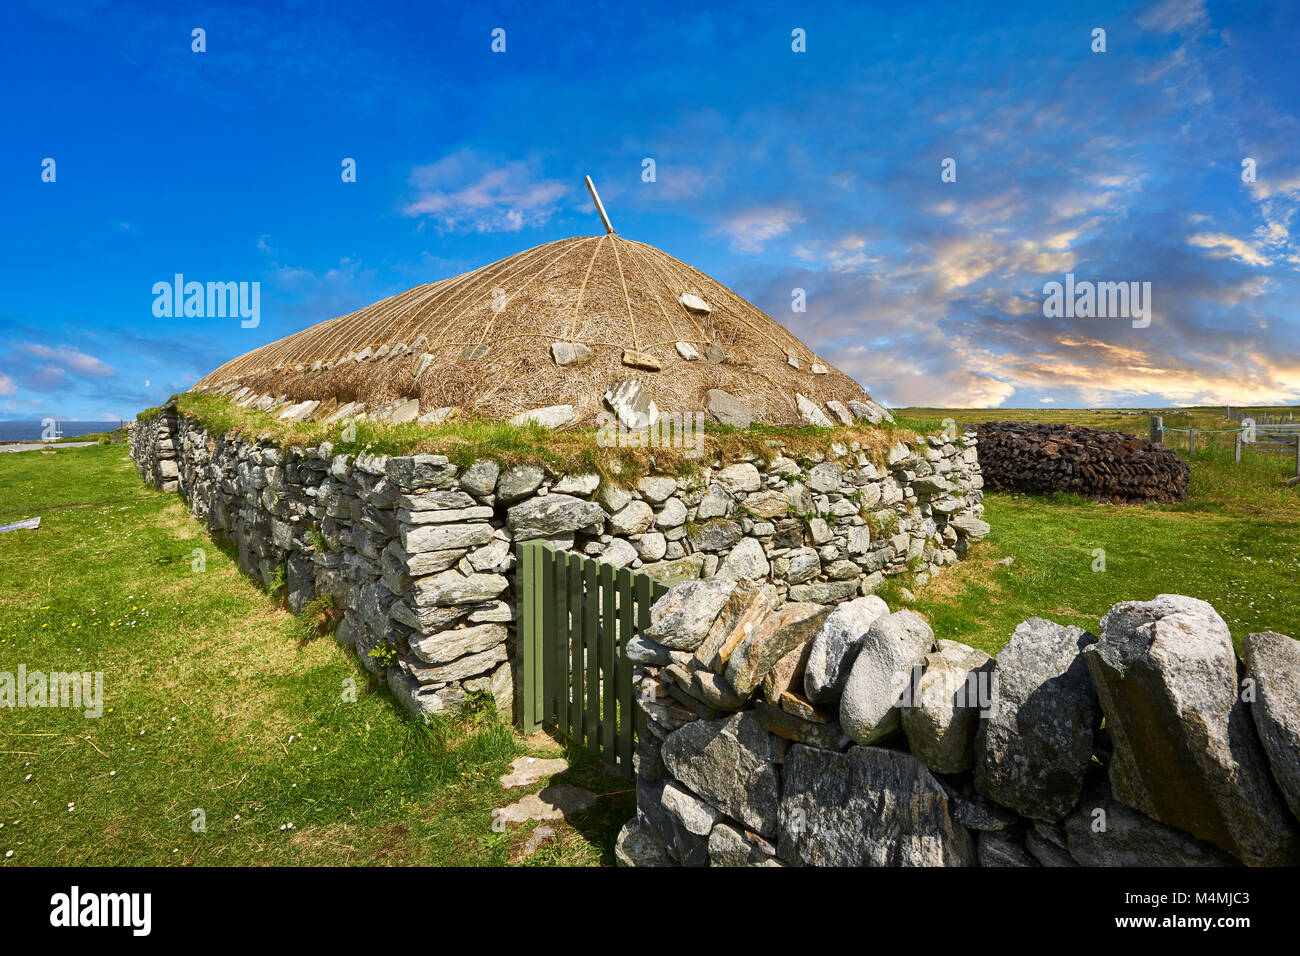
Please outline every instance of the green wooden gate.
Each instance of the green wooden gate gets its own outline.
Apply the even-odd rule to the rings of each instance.
[[[520,603],[518,657],[521,674],[523,731],[528,735],[543,727],[554,726],[570,741],[602,755],[608,771],[631,778],[634,736],[643,718],[633,699],[632,666],[621,651],[629,639],[649,624],[650,606],[669,588],[648,575],[616,568],[576,553],[558,550],[543,541],[529,541],[519,544],[517,576]]]

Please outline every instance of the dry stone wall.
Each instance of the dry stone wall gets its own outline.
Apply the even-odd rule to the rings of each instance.
[[[1296,865],[1300,855],[1300,642],[1274,632],[1247,636],[1239,662],[1227,625],[1207,602],[1175,595],[1115,605],[1100,621],[1100,636],[1037,617],[1023,622],[995,657],[935,634],[912,610],[891,611],[876,595],[859,597],[832,607],[790,601],[774,612],[753,584],[714,578],[675,586],[652,609],[650,626],[629,649],[646,726],[635,753],[638,813],[620,832],[615,854],[622,865],[651,866],[1181,866]]]
[[[650,475],[623,488],[591,474],[555,474],[535,464],[507,467],[484,459],[462,468],[440,455],[391,457],[335,454],[331,446],[283,449],[273,443],[214,435],[167,407],[159,417],[133,426],[129,442],[143,479],[183,495],[196,516],[237,549],[240,568],[269,587],[283,579],[290,609],[298,613],[315,595],[330,595],[341,615],[337,634],[414,714],[453,712],[474,692],[491,692],[504,712],[513,699],[516,542],[535,539],[653,575],[668,583],[714,576],[753,581],[769,604],[833,604],[875,591],[887,575],[906,575],[908,583],[923,583],[962,557],[990,529],[982,519],[982,485],[973,432],[951,440],[937,435],[910,446],[898,442],[879,465],[861,448],[829,442],[826,452],[798,461],[775,451],[771,460],[707,461],[689,478]]]

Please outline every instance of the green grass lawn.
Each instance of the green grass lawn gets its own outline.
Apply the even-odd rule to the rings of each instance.
[[[1199,451],[1192,456],[1189,500],[1175,505],[1101,505],[1073,495],[1038,496],[986,493],[986,518],[993,532],[966,560],[919,592],[914,608],[927,617],[939,637],[960,640],[993,653],[1003,645],[1019,622],[1034,615],[1083,626],[1097,633],[1100,615],[1121,600],[1146,600],[1159,593],[1181,593],[1209,601],[1230,626],[1236,642],[1253,631],[1274,630],[1300,638],[1300,487],[1286,488],[1283,478],[1294,474],[1294,456],[1247,453],[1240,465],[1234,464],[1230,444],[1222,438],[1198,440]],[[966,410],[908,409],[902,413],[907,422],[950,418],[965,423],[1001,420],[1072,422],[1145,436],[1149,430],[1148,416],[1121,416],[1115,410]],[[1221,408],[1164,414],[1166,426],[1212,429],[1234,427]],[[898,587],[890,585],[881,594],[894,606]],[[996,566],[997,559],[1008,556],[1014,559],[1010,568]],[[1104,551],[1104,571],[1096,558],[1097,549]]]
[[[493,865],[517,862],[531,827],[494,833],[491,812],[530,791],[502,791],[497,779],[519,753],[546,753],[548,741],[523,741],[495,716],[488,700],[474,713],[425,727],[416,723],[329,637],[302,643],[292,638],[292,617],[245,577],[187,513],[180,498],[143,487],[121,445],[0,456],[0,524],[40,515],[41,528],[0,534],[0,670],[104,672],[104,714],[96,720],[66,709],[0,709],[0,865],[369,864]],[[636,804],[627,783],[604,775],[588,755],[571,754],[572,769],[551,781],[570,783],[608,795],[526,861],[532,864],[611,864],[613,838]],[[206,570],[192,571],[194,548],[205,549]],[[206,815],[206,833],[191,828],[196,808]],[[349,682],[356,687],[355,702],[343,699]]]

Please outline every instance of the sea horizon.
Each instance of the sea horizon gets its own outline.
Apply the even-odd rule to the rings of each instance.
[[[0,421],[0,442],[33,442],[43,440],[44,427],[42,419],[32,421]],[[103,421],[57,420],[57,427],[60,433],[59,437],[66,438],[115,430],[120,427],[121,420]]]

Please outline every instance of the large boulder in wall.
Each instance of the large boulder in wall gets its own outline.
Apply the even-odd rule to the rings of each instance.
[[[846,734],[859,744],[868,745],[883,741],[900,730],[900,703],[913,673],[933,647],[934,635],[925,620],[910,610],[902,610],[873,619],[860,644],[844,685],[839,708],[840,722]]]
[[[780,798],[773,737],[763,728],[752,711],[743,711],[721,720],[696,720],[669,734],[661,748],[664,764],[673,777],[717,809],[763,836],[775,836]]]
[[[1237,861],[1223,851],[1181,830],[1165,825],[1113,799],[1104,781],[1086,789],[1078,805],[1064,820],[1066,844],[1070,856],[1082,866],[1144,866],[1148,867],[1235,866]]]
[[[1273,632],[1251,633],[1241,644],[1253,698],[1249,706],[1262,744],[1268,757],[1273,776],[1293,814],[1300,819],[1300,643],[1291,637]]]
[[[1040,618],[1022,621],[1005,647],[996,655],[993,676],[993,705],[977,729],[974,766],[975,784],[979,792],[1025,816],[1045,822],[1059,821],[1076,804],[1091,757],[1097,714],[1096,694],[1080,652],[1097,638],[1079,627],[1062,625]]]
[[[939,640],[935,651],[925,656],[923,673],[911,686],[901,709],[901,723],[911,751],[931,769],[940,773],[959,773],[971,768],[973,761],[976,734],[982,709],[992,702],[985,697],[994,661],[987,654],[957,641]]]
[[[1084,653],[1115,745],[1108,772],[1112,796],[1154,818],[1224,849],[1243,862],[1254,865],[1293,865],[1300,861],[1300,834],[1273,780],[1246,703],[1240,698],[1238,664],[1228,627],[1207,602],[1184,596],[1163,594],[1151,601],[1118,603],[1103,617],[1101,639]]]
[[[779,857],[789,864],[819,866],[970,866],[976,862],[975,844],[968,830],[952,820],[952,804],[945,789],[923,764],[910,754],[881,748],[853,746],[844,754],[798,744],[790,748],[784,766],[784,786],[777,851]]]

